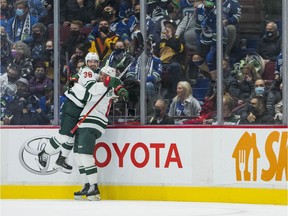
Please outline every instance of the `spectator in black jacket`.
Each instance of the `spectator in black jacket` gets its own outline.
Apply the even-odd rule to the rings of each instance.
[[[277,58],[281,51],[281,43],[282,41],[281,36],[278,30],[277,24],[274,22],[269,22],[266,26],[266,27],[265,33],[258,45],[257,50],[257,51],[261,56],[264,60],[269,60],[275,62]]]
[[[150,119],[149,124],[152,125],[162,125],[169,124],[173,125],[174,124],[174,120],[172,117],[168,116],[167,112],[168,106],[168,102],[162,99],[158,99],[155,103],[153,108],[154,110],[154,116]]]
[[[263,96],[266,102],[266,107],[267,111],[271,113],[273,116],[275,113],[275,105],[280,102],[282,98],[281,95],[280,89],[280,85],[277,85],[277,83],[273,83],[270,87],[268,87],[263,79],[259,79],[255,81],[254,90],[251,95],[251,97],[256,96]]]
[[[68,59],[70,59],[74,52],[77,45],[81,43],[84,44],[90,43],[89,42],[87,38],[87,35],[83,33],[81,33],[82,27],[83,29],[83,24],[81,21],[77,20],[73,20],[70,24],[70,36],[67,41],[67,42],[64,43],[61,48],[61,63],[66,63],[65,60],[66,60],[65,53],[68,52]]]
[[[241,117],[240,124],[275,124],[274,116],[269,112],[267,111],[264,97],[260,96],[254,96],[256,97],[252,97],[249,104],[245,107],[245,110],[241,113]]]
[[[90,23],[90,12],[92,7],[94,7],[94,0],[61,0],[60,3],[60,20],[61,24],[65,27],[69,27],[71,24],[72,20],[78,20],[82,22],[84,26],[85,25]]]
[[[90,8],[90,24],[91,26],[95,26],[101,19],[107,19],[111,24],[111,20],[109,20],[109,16],[110,18],[115,16],[116,19],[118,19],[118,14],[120,5],[120,1],[114,0],[104,0],[106,1],[100,0],[95,0],[94,3],[93,7]],[[107,8],[112,8],[113,13],[105,13],[108,11]],[[110,16],[111,15],[113,16]]]
[[[257,51],[264,60],[265,66],[265,68],[262,75],[262,78],[266,80],[274,80],[275,64],[277,58],[281,52],[282,43],[282,39],[280,34],[277,28],[277,24],[273,22],[269,22],[266,26],[265,34],[264,35],[258,45],[257,50]]]

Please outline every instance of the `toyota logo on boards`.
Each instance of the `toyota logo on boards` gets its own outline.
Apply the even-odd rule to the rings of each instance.
[[[35,174],[40,175],[49,175],[53,174],[57,172],[57,170],[53,168],[53,166],[57,158],[58,152],[52,155],[46,155],[47,157],[47,165],[44,167],[40,164],[38,158],[38,154],[44,149],[46,145],[48,145],[50,137],[46,136],[39,136],[30,139],[24,143],[20,149],[19,154],[19,159],[22,166],[28,171]]]

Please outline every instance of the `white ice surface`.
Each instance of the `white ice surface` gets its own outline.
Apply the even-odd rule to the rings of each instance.
[[[0,200],[1,216],[233,216],[288,216],[288,206],[274,205],[235,204],[217,203],[180,202],[140,201],[110,201],[106,200],[98,201],[85,201],[63,200]]]

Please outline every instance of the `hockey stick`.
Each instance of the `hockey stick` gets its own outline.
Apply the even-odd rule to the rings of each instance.
[[[134,61],[138,59],[138,57],[140,57],[143,52],[143,50],[142,50],[140,51],[139,51],[138,55],[134,57],[134,58],[128,65],[121,73],[118,77],[118,79],[120,79],[121,81],[121,79],[127,72],[130,67],[133,63]]]
[[[70,87],[69,88],[70,77],[71,73],[69,63],[69,58],[67,50],[65,53],[66,67],[66,71],[67,75],[66,73],[67,79],[67,81],[66,81],[68,84],[68,90]]]
[[[128,64],[128,65],[121,73],[117,78],[121,80],[121,79],[126,73],[131,65],[132,65],[133,61]]]
[[[100,102],[111,89],[109,86],[105,92],[99,99],[90,109],[79,121],[70,132],[72,134],[76,133],[75,132],[78,128],[88,116],[93,110]]]

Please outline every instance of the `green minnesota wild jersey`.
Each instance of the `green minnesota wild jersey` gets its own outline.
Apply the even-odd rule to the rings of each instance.
[[[68,89],[65,93],[66,97],[70,99],[72,101],[78,106],[83,108],[87,101],[91,100],[91,95],[88,91],[93,84],[95,83],[98,78],[99,75],[93,72],[90,68],[86,67],[85,67],[80,70],[82,71],[77,74],[78,78],[77,81],[72,88]]]
[[[111,89],[105,96],[91,112],[83,122],[79,126],[79,128],[94,128],[103,133],[105,132],[106,127],[108,123],[108,117],[113,100],[117,97],[114,93],[114,89]],[[103,82],[96,82],[90,87],[89,92],[92,96],[92,97],[86,104],[83,110],[80,115],[80,119],[84,117],[85,115],[101,97],[107,91],[107,87],[105,86]]]

